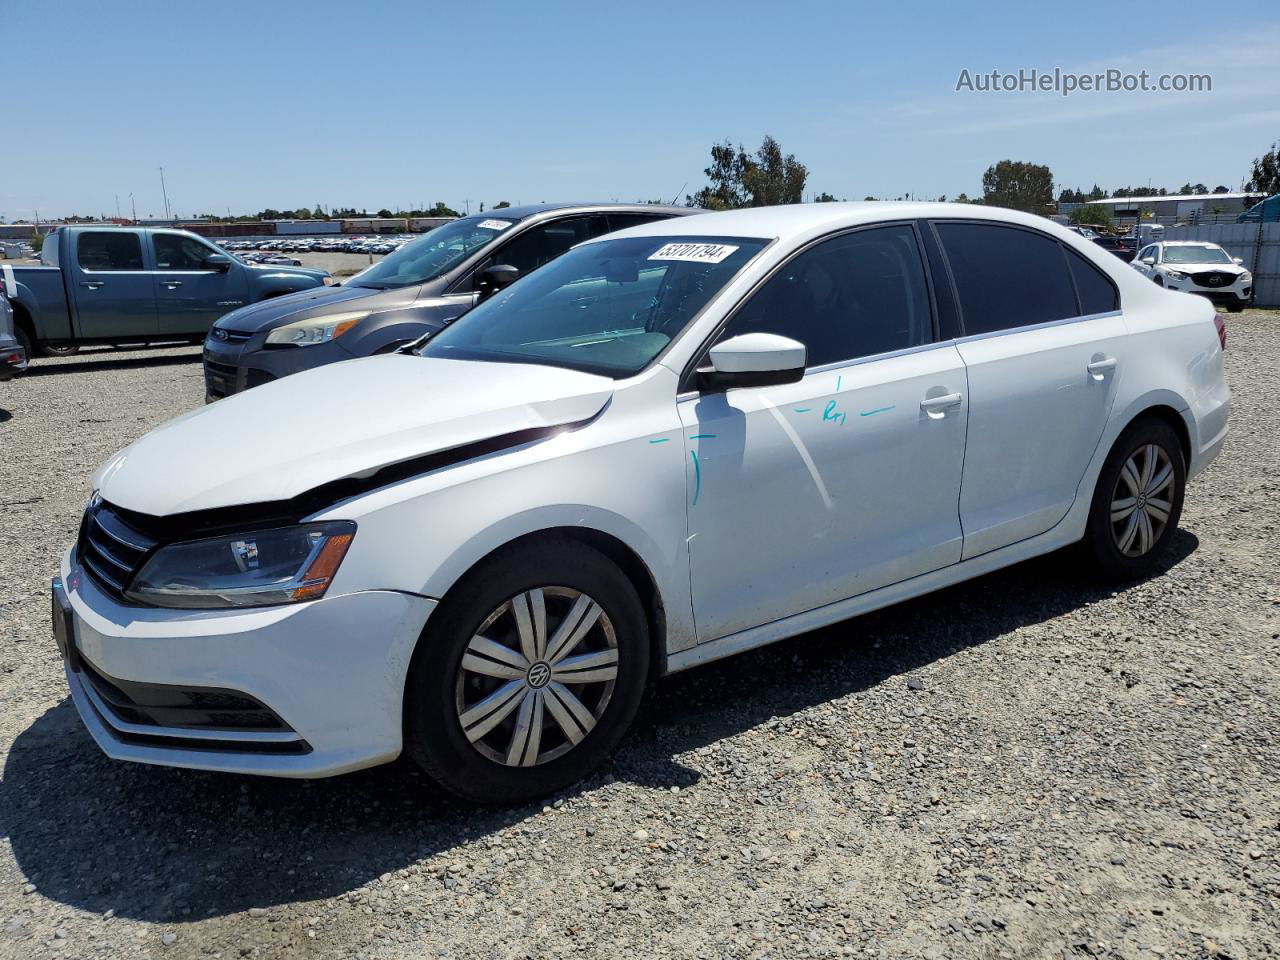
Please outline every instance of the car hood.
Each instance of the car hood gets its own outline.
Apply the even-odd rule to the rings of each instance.
[[[392,354],[359,359],[318,367],[219,401],[166,423],[115,455],[95,474],[94,487],[109,503],[144,514],[162,516],[221,507],[286,500],[331,481],[367,475],[384,466],[529,429],[576,423],[592,418],[610,401],[614,384],[607,378],[550,366],[449,360]]]
[[[1170,270],[1186,273],[1196,273],[1206,271],[1210,271],[1230,273],[1239,276],[1248,271],[1243,267],[1237,264],[1207,263],[1165,263],[1160,265]]]
[[[354,286],[317,286],[245,306],[225,314],[213,326],[245,333],[256,333],[272,329],[285,323],[320,315],[339,309],[384,310],[413,303],[419,294],[418,286],[388,290]]]

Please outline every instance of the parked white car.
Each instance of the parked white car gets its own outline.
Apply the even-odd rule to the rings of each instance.
[[[1233,258],[1220,246],[1214,243],[1193,241],[1164,241],[1147,245],[1138,251],[1132,263],[1136,270],[1167,289],[1199,294],[1225,306],[1230,312],[1241,312],[1252,296],[1252,274],[1242,266],[1241,258]]]
[[[95,476],[78,543],[65,554],[53,617],[75,706],[98,744],[113,758],[215,770],[302,777],[331,775],[409,755],[448,790],[477,802],[506,803],[557,791],[602,763],[633,719],[646,681],[900,601],[1081,541],[1099,573],[1121,579],[1151,573],[1175,533],[1186,483],[1217,455],[1226,436],[1229,401],[1215,311],[1207,301],[1157,290],[1099,247],[1041,218],[992,208],[938,204],[835,203],[746,210],[661,221],[586,242],[496,294],[412,353],[376,356],[310,370],[201,409],[157,429],[110,459]]]

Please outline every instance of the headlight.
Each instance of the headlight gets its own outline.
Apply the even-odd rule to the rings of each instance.
[[[1170,269],[1166,271],[1167,278],[1175,280],[1179,280],[1179,281],[1188,279],[1188,274],[1180,271]]]
[[[159,607],[200,609],[250,607],[294,603],[320,598],[327,590],[353,538],[357,526],[351,521],[335,521],[272,529],[168,545],[156,551],[126,591],[127,598]]]
[[[371,310],[334,314],[301,320],[277,328],[268,333],[266,344],[280,345],[305,346],[327,343],[341,336],[370,314]]]
[[[1248,271],[1244,271],[1237,279],[1238,282],[1250,283],[1252,280],[1252,274]]]

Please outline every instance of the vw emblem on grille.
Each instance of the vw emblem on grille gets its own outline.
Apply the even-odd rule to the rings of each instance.
[[[529,669],[527,675],[527,681],[530,686],[534,688],[540,688],[546,685],[551,679],[551,668],[549,664],[544,661],[537,661]]]
[[[225,342],[228,338],[228,334],[225,329],[217,328],[213,328],[212,334],[214,339]]]

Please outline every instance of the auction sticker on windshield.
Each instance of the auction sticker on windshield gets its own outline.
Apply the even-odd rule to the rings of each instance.
[[[668,243],[649,256],[648,260],[683,261],[713,264],[718,264],[734,253],[739,247],[734,245],[701,243]]]
[[[505,229],[511,225],[510,221],[495,219],[487,219],[476,225],[480,229],[488,229],[500,231]]]

